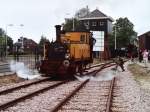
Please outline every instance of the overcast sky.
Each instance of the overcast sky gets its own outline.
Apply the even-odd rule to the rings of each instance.
[[[120,17],[128,17],[128,18],[135,26],[135,31],[137,31],[139,35],[150,30],[150,10],[149,6],[150,4],[150,0],[0,0],[0,28],[1,26],[5,31],[7,26],[7,34],[12,37],[14,41],[16,41],[18,37],[23,36],[30,38],[36,41],[37,42],[39,42],[41,35],[45,35],[48,39],[52,40],[52,38],[55,38],[55,30],[54,26],[57,24],[60,24],[64,22],[64,18],[74,17],[73,16],[76,11],[84,7],[89,6],[90,11],[92,11],[97,8],[101,11],[107,15],[112,17],[112,18],[116,19]],[[8,26],[8,24],[13,24],[13,26]],[[25,25],[21,27],[20,24],[21,24]]]

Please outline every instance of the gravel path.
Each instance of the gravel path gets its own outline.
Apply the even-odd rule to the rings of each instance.
[[[97,80],[101,81],[101,79],[106,80],[106,79],[110,79],[115,76],[116,78],[115,87],[113,95],[114,95],[112,108],[111,108],[113,112],[146,112],[150,112],[150,92],[148,91],[145,92],[142,90],[141,89],[137,82],[135,81],[133,76],[131,72],[127,70],[128,61],[125,65],[126,72],[121,72],[120,67],[116,72],[111,68],[114,68],[115,67],[111,67],[107,69],[106,69],[100,73],[99,74],[103,77],[99,77],[96,79],[93,80]],[[93,93],[94,95],[96,94],[94,93]]]
[[[48,91],[38,95],[38,96],[33,97],[30,99],[28,99],[23,102],[19,103],[16,105],[5,110],[4,112],[49,112],[50,110],[50,109],[54,108],[55,105],[59,103],[59,101],[66,97],[69,93],[70,92],[82,82],[77,81],[73,81],[71,82],[67,83],[69,84],[64,84],[56,88],[52,89]],[[1,112],[3,112],[2,110]]]
[[[115,85],[116,85],[114,96],[117,96],[115,97],[114,97],[113,101],[113,105],[112,110],[115,112],[119,111],[124,112],[142,112],[141,109],[141,93],[139,85],[138,85],[134,79],[134,78],[130,71],[127,70],[127,64],[128,64],[127,62],[125,66],[126,70],[125,72],[120,72],[116,73],[119,75],[116,77],[116,81]],[[145,112],[144,110],[143,112]]]
[[[142,111],[140,112],[150,112],[150,90],[148,90],[142,89],[141,96],[141,101],[142,107],[141,105]]]

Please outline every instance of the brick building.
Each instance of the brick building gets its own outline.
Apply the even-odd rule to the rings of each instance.
[[[20,37],[16,43],[14,45],[14,51],[15,51],[19,50],[17,51],[19,52],[27,54],[30,54],[34,53],[36,48],[37,48],[37,43],[31,39],[29,39],[25,37]]]
[[[150,50],[150,43],[149,45],[150,41],[150,31],[149,31],[145,33],[139,36],[138,35],[139,41],[139,50],[143,50],[142,51],[146,49],[149,50]]]

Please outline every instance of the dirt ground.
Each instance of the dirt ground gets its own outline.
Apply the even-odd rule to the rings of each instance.
[[[11,74],[13,75],[0,76],[0,86],[2,86],[14,83],[18,83],[21,82],[26,80],[24,79],[20,78],[15,74]]]
[[[145,89],[150,90],[150,71],[148,69],[137,64],[130,64],[128,67],[129,70],[133,73],[134,77],[137,82],[141,87],[143,89]]]

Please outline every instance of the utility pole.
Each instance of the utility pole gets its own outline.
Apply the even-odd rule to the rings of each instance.
[[[73,31],[75,31],[75,27],[74,20],[74,16],[73,18]]]
[[[115,51],[117,46],[116,45],[116,25],[115,28]]]

